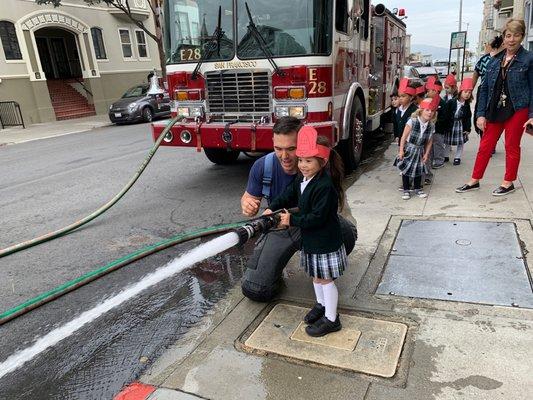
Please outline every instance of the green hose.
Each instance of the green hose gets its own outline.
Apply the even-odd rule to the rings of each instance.
[[[77,278],[67,282],[49,291],[45,292],[18,305],[0,314],[0,326],[11,320],[28,312],[82,286],[124,266],[156,252],[183,242],[210,235],[225,232],[241,226],[247,221],[214,226],[180,234],[168,239],[143,248],[120,258],[102,267],[87,273]]]
[[[182,116],[178,115],[171,119],[149,152],[148,155],[139,167],[135,174],[121,191],[107,203],[89,215],[82,219],[63,228],[38,237],[0,250],[0,258],[42,243],[67,234],[93,220],[106,211],[119,201],[124,195],[133,185],[140,176],[148,164],[159,147],[162,141],[168,132],[172,127]]]

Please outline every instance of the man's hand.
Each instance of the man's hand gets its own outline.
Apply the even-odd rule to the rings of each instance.
[[[246,192],[245,192],[241,198],[241,204],[242,212],[245,216],[249,217],[253,217],[258,213],[261,201],[261,198],[253,196]]]
[[[289,227],[290,225],[290,213],[286,210],[285,210],[279,214],[280,216],[280,224],[279,222],[280,227]]]

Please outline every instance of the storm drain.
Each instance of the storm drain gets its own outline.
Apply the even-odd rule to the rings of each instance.
[[[400,323],[343,314],[340,317],[343,328],[339,331],[320,338],[309,337],[305,332],[305,324],[301,321],[309,309],[285,304],[277,304],[248,338],[244,343],[244,350],[264,354],[275,354],[292,359],[310,362],[327,366],[389,378],[395,374],[407,331],[407,325]]]
[[[448,300],[484,304],[533,308],[533,292],[514,223],[508,222],[440,221],[403,220],[376,293],[429,299]]]

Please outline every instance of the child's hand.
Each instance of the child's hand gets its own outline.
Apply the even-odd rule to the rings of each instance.
[[[404,156],[404,151],[402,150],[400,150],[398,154],[398,156],[399,160],[403,160]]]
[[[427,156],[429,155],[424,155],[422,159],[423,163],[426,164],[427,162],[429,157]]]
[[[261,214],[264,215],[269,215],[273,213],[273,211],[269,209],[267,209]]]
[[[290,213],[285,210],[279,214],[280,216],[280,221],[279,226],[282,227],[289,227],[290,225]]]

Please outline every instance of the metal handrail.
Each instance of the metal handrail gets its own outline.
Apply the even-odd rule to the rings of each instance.
[[[92,92],[87,89],[82,81],[77,78],[74,77],[73,79],[80,84],[81,84],[81,85],[86,92],[87,93],[92,97],[94,97],[92,93]]]
[[[0,104],[0,125],[2,129],[8,126],[23,126],[24,129],[25,126],[21,110],[19,103],[12,101],[2,101]]]

